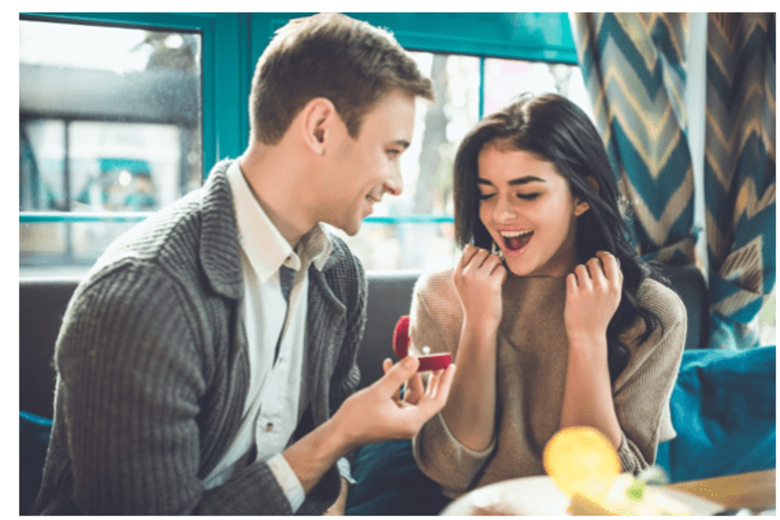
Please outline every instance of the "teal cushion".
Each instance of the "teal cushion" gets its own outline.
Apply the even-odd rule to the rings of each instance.
[[[31,509],[40,487],[43,468],[50,436],[52,424],[51,420],[23,411],[20,414],[20,515],[29,515]]]
[[[424,475],[418,468],[412,454],[411,440],[400,440],[377,443],[365,446],[359,450],[352,465],[352,476],[356,482],[349,490],[346,511],[346,515],[437,515],[451,500],[441,495],[439,485]]]
[[[679,375],[671,397],[671,418],[678,437],[660,445],[656,463],[666,470],[672,482],[677,482],[776,468],[776,347],[755,347],[744,351],[728,350],[696,350],[684,352]]]

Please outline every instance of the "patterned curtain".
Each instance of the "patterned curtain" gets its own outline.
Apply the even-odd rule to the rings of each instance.
[[[775,181],[776,173],[775,138],[776,99],[775,92],[776,41],[775,14],[730,14],[710,14],[708,19],[705,193],[711,311],[710,346],[714,348],[744,348],[758,345],[758,337],[751,323],[775,285],[776,241]]]
[[[632,222],[635,245],[642,256],[667,263],[690,263],[694,261],[696,237],[694,227],[693,171],[686,133],[687,125],[687,112],[683,102],[686,79],[685,53],[689,18],[684,14],[574,14],[572,26],[582,74],[594,105],[596,124],[603,138],[616,175],[633,208]]]
[[[710,312],[709,346],[713,348],[745,348],[758,345],[755,317],[775,287],[775,175],[775,64],[775,14],[708,14],[706,116],[704,183]],[[696,230],[693,225],[693,175],[687,139],[687,116],[683,102],[686,85],[686,47],[688,20],[685,14],[576,14],[571,18],[581,69],[594,105],[594,114],[622,188],[634,207],[633,224],[638,250],[642,255],[668,263],[695,263]]]

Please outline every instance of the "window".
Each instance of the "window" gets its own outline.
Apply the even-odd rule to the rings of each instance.
[[[277,27],[304,13],[201,14],[189,13],[82,13],[20,17],[20,266],[27,275],[76,265],[82,273],[116,236],[139,220],[198,186],[217,159],[239,156],[248,138],[247,99],[254,65]],[[582,98],[587,106],[566,13],[349,13],[374,25],[388,27],[435,81],[439,100],[434,105],[420,101],[413,145],[401,159],[406,191],[401,197],[386,197],[356,237],[346,238],[368,269],[427,269],[448,266],[456,255],[452,211],[452,165],[459,142],[484,114],[503,105],[525,90],[538,93],[552,90]]]
[[[22,19],[20,23],[20,114],[19,142],[20,164],[20,267],[90,265],[114,238],[150,212],[163,207],[201,184],[203,172],[201,98],[201,37],[199,33]]]

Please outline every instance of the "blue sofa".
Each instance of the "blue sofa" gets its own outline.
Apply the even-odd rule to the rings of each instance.
[[[682,298],[688,311],[688,332],[681,371],[672,396],[672,419],[679,436],[659,447],[657,463],[665,469],[673,482],[775,467],[775,347],[764,347],[746,351],[712,351],[701,348],[706,342],[708,304],[706,286],[700,272],[694,266],[667,266],[665,270],[673,288]],[[50,426],[55,375],[51,362],[55,341],[66,306],[78,282],[78,278],[20,279],[20,514],[27,514],[37,492]],[[353,467],[353,476],[357,482],[350,490],[347,513],[362,515],[437,514],[448,502],[438,492],[438,486],[420,473],[412,459],[409,440],[373,444],[357,451]],[[382,376],[381,361],[392,354],[391,347],[393,329],[398,317],[409,312],[412,290],[419,272],[370,272],[369,277],[368,321],[358,360],[362,374],[361,388]]]

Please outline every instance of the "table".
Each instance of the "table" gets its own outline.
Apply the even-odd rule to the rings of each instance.
[[[453,501],[441,514],[445,515],[468,516],[491,515],[564,515],[569,504],[569,498],[553,484],[549,477],[538,476],[498,482],[470,492]],[[664,487],[675,493],[682,492],[689,495],[682,495],[693,509],[703,515],[713,514],[726,508],[731,509],[747,508],[757,512],[775,508],[776,501],[776,469],[672,484]]]
[[[776,469],[760,471],[673,484],[666,487],[686,492],[717,502],[731,509],[747,508],[756,511],[761,511],[774,508],[776,504]]]

